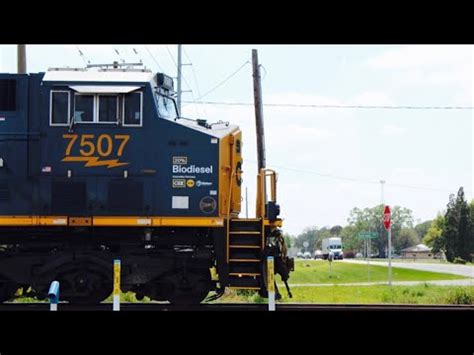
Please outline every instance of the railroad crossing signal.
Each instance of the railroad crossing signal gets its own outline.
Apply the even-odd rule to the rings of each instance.
[[[387,204],[384,209],[383,224],[385,229],[388,230],[390,229],[391,223],[391,211],[389,206]]]

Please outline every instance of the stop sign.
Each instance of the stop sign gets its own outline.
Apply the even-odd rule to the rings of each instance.
[[[391,221],[391,211],[389,206],[385,206],[384,210],[383,223],[386,230],[388,230],[390,229]]]

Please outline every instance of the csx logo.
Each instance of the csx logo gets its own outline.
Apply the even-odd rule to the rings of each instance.
[[[102,158],[117,157],[121,157],[130,138],[130,135],[119,135],[119,134],[112,136],[108,134],[101,134],[96,139],[94,134],[85,134],[81,135],[75,134],[64,134],[62,138],[69,140],[65,150],[65,157],[61,160],[64,162],[83,162],[85,163],[84,167],[98,167],[103,166],[109,168],[114,168],[131,164],[126,162],[120,162],[119,159],[104,159]],[[76,154],[71,153],[76,150]]]
[[[187,165],[187,157],[180,156],[176,156],[174,157],[173,158],[173,164],[180,165]]]

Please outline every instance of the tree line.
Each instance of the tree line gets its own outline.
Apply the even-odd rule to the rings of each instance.
[[[450,195],[446,211],[439,214],[435,219],[415,224],[412,212],[410,209],[399,206],[392,207],[392,247],[395,254],[400,254],[401,250],[418,244],[423,243],[433,248],[432,253],[444,252],[449,262],[457,258],[462,261],[471,261],[474,257],[474,199],[469,205],[465,199],[464,191],[461,186],[456,196]],[[307,227],[303,232],[296,236],[285,234],[285,238],[290,247],[295,247],[302,251],[314,251],[321,248],[322,239],[336,236],[341,237],[345,252],[364,253],[365,247],[365,241],[357,236],[362,232],[370,231],[375,233],[376,238],[371,239],[371,247],[370,254],[383,258],[387,256],[388,240],[388,235],[382,223],[384,205],[379,205],[371,208],[360,208],[356,207],[351,210],[347,226],[327,226],[321,227],[315,226]],[[308,242],[309,246],[305,249],[304,242]]]

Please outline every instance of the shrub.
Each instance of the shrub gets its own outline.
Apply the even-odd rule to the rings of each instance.
[[[474,304],[474,292],[471,290],[464,288],[459,287],[461,288],[457,288],[450,293],[447,297],[447,303],[452,304]]]
[[[456,257],[453,261],[454,264],[466,264],[466,261],[459,257]]]

